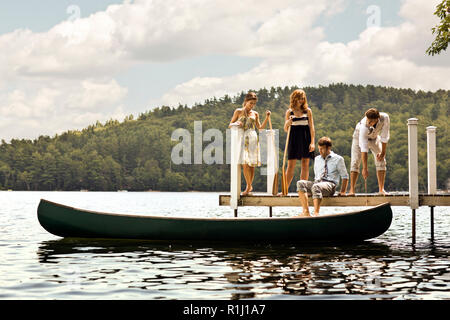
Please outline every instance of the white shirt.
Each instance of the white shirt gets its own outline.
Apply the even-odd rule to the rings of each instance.
[[[348,175],[343,157],[331,151],[329,155],[326,157],[327,165],[327,173],[324,177],[325,165],[325,159],[320,155],[315,157],[314,165],[315,181],[318,182],[324,178],[325,180],[334,182],[337,186],[339,183],[339,177],[342,179],[348,179]]]
[[[379,134],[382,143],[388,143],[390,136],[390,120],[388,114],[380,111],[380,116],[379,120],[375,126],[376,127],[369,127],[367,124],[367,117],[365,117],[356,125],[354,137],[355,135],[358,139],[359,145],[361,152],[368,152],[368,140],[376,140]]]

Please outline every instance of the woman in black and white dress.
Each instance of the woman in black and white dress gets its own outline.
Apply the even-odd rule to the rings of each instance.
[[[288,146],[288,163],[286,173],[288,188],[292,181],[297,160],[301,160],[301,167],[300,180],[308,180],[309,174],[309,165],[310,159],[314,159],[315,141],[315,131],[313,117],[311,109],[308,106],[306,94],[303,90],[297,89],[290,95],[290,105],[285,115],[285,122],[284,129],[286,133],[290,127],[290,132]]]

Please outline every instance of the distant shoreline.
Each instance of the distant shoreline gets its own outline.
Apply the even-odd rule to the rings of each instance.
[[[120,192],[130,192],[137,193],[135,192],[156,193],[177,193],[181,192],[186,193],[217,193],[222,192],[229,193],[229,190],[225,191],[199,191],[195,190],[185,191],[170,191],[154,190],[142,191],[120,190],[115,191],[99,190],[91,190],[93,191],[87,190],[0,190],[0,192]]]
[[[114,191],[109,191],[95,190],[91,191],[87,190],[33,190],[0,190],[0,192],[89,192],[93,193],[98,192],[104,192],[115,193],[113,192],[122,193],[128,192],[135,193],[226,193],[230,193],[230,190],[214,191],[200,191],[196,190],[184,191],[165,191],[159,190],[137,191],[120,190]],[[450,190],[437,190],[436,194],[450,194]],[[408,193],[408,190],[390,191],[390,193]],[[420,194],[427,194],[427,191],[419,191]],[[265,191],[254,191],[260,193],[265,193]],[[372,193],[367,193],[370,194]]]

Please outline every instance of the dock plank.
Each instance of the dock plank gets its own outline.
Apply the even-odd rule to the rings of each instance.
[[[320,206],[373,206],[389,202],[393,206],[409,206],[409,194],[405,193],[397,193],[384,196],[373,194],[358,194],[354,196],[340,196],[324,197]],[[286,206],[300,206],[300,202],[297,194],[293,193],[286,196],[274,196],[266,194],[256,194],[249,196],[244,196],[239,199],[238,206],[265,206],[269,207]],[[440,194],[436,195],[419,195],[419,206],[450,206],[450,194]],[[225,194],[223,195],[219,195],[219,206],[230,206],[231,195]],[[312,197],[308,197],[309,205],[313,205]]]

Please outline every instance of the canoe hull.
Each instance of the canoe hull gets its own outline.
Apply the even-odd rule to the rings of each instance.
[[[227,241],[351,241],[360,241],[376,237],[388,230],[392,220],[392,210],[388,203],[362,211],[314,217],[302,218],[291,217],[287,218],[180,218],[125,215],[102,213],[73,208],[41,199],[38,209],[38,219],[43,228],[55,235],[62,237],[95,238],[143,239],[154,240],[204,240]]]

